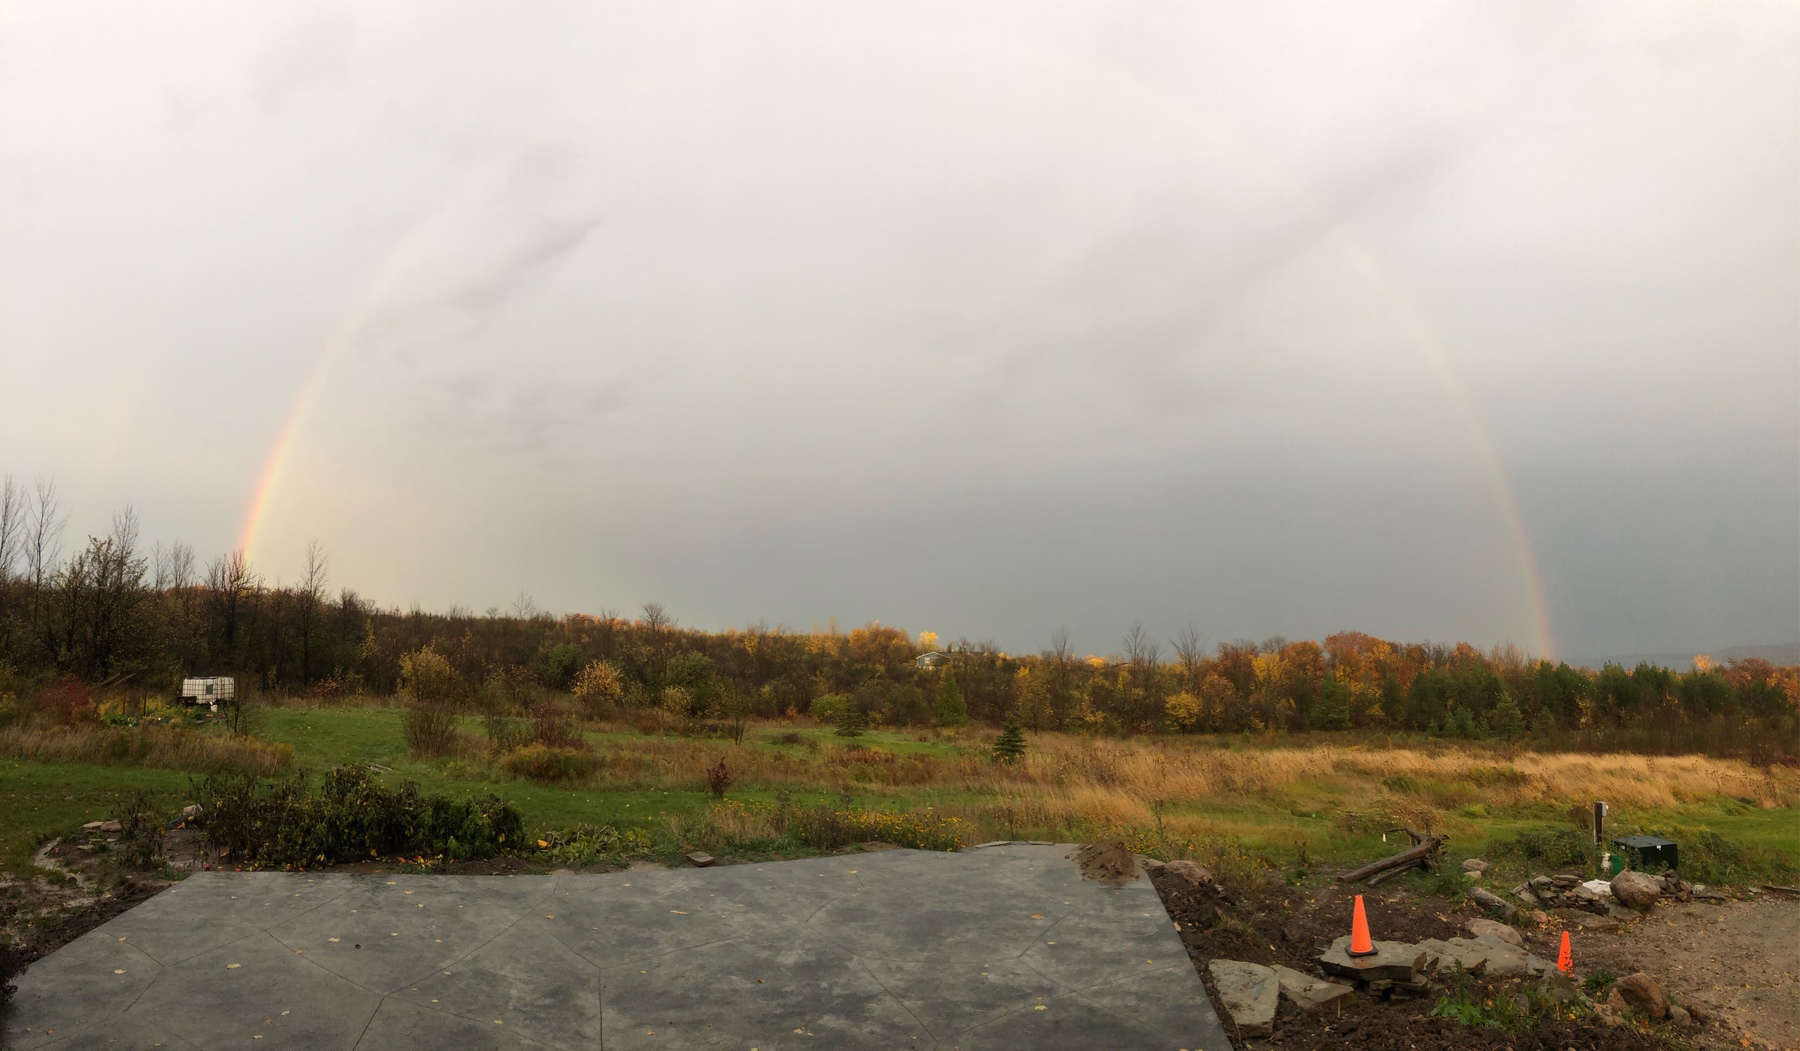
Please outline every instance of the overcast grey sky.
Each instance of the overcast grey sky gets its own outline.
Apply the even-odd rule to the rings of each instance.
[[[698,626],[883,622],[1035,650],[1062,624],[1085,651],[1106,652],[1133,619],[1164,636],[1190,621],[1213,640],[1346,629],[1579,655],[1795,642],[1800,632],[1800,7],[1792,3],[1062,3],[846,4],[72,3],[0,2],[0,471],[58,478],[78,531],[99,531],[120,502],[137,506],[148,538],[185,539],[205,558],[245,541],[267,575],[292,579],[311,537],[333,553],[335,579],[389,604],[505,606],[522,587],[553,611],[631,610],[651,599]]]

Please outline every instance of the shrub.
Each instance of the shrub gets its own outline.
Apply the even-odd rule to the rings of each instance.
[[[734,780],[727,764],[726,758],[721,756],[717,763],[707,768],[707,777],[709,790],[714,797],[722,798]]]
[[[836,723],[840,721],[844,713],[850,706],[850,700],[847,696],[839,694],[824,694],[813,700],[809,708],[810,715],[821,723]]]
[[[410,749],[420,756],[444,755],[454,750],[456,734],[452,705],[458,677],[447,659],[428,646],[403,656],[400,660],[402,687],[409,699],[402,721],[404,735]]]
[[[249,776],[213,776],[194,786],[203,809],[200,821],[206,843],[234,864],[250,867],[279,866],[296,868],[390,856],[426,855],[458,860],[488,857],[522,847],[522,819],[515,807],[491,794],[467,800],[453,800],[441,794],[421,795],[410,781],[394,792],[383,787],[360,768],[342,767],[326,773],[316,795],[310,791],[305,771],[271,785]]]
[[[164,832],[154,795],[146,789],[138,789],[127,798],[120,800],[121,826],[118,848],[121,861],[126,867],[142,871],[154,869],[159,865],[161,840]]]
[[[1597,862],[1597,852],[1590,835],[1574,828],[1545,828],[1520,830],[1512,839],[1495,841],[1489,844],[1489,855],[1500,858],[1515,858],[1531,865],[1553,867],[1590,867]]]
[[[596,660],[588,664],[577,677],[572,690],[573,695],[584,707],[590,717],[597,717],[615,710],[624,700],[623,685],[616,669],[608,662]]]
[[[588,780],[600,769],[601,759],[589,750],[533,744],[508,753],[502,761],[502,766],[514,776],[544,783]]]

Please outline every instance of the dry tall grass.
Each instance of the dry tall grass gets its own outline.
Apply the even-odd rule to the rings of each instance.
[[[594,783],[609,787],[691,789],[706,784],[706,772],[724,749],[735,784],[749,788],[800,788],[852,793],[863,798],[912,794],[924,788],[984,797],[981,803],[940,807],[1003,834],[1053,834],[1109,827],[1160,827],[1172,833],[1204,834],[1212,825],[1190,812],[1200,802],[1297,803],[1340,816],[1351,832],[1378,825],[1438,823],[1470,804],[1500,809],[1556,809],[1604,798],[1616,808],[1653,809],[1730,797],[1767,808],[1800,805],[1800,771],[1784,767],[1760,769],[1739,761],[1713,758],[1518,752],[1470,746],[1423,749],[1326,743],[1289,747],[1226,748],[1207,740],[1158,738],[1097,741],[1072,734],[1034,734],[1023,763],[995,764],[975,749],[956,755],[896,753],[885,749],[807,739],[800,747],[740,748],[684,738],[609,741],[600,746]]]
[[[21,759],[88,763],[97,765],[158,767],[214,773],[230,772],[272,776],[285,771],[293,761],[293,746],[242,737],[159,726],[117,727],[91,724],[73,727],[26,728],[17,726],[0,729],[0,755]]]

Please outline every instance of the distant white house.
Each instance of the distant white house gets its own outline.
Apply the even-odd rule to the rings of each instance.
[[[917,668],[933,670],[949,662],[949,656],[939,651],[933,650],[915,658],[914,663]]]
[[[235,679],[231,677],[201,677],[197,678],[185,678],[182,683],[181,698],[186,703],[207,705],[215,707],[221,702],[231,702],[235,700]]]

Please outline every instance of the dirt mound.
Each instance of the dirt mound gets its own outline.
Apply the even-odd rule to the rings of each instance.
[[[1067,857],[1076,860],[1083,876],[1101,882],[1121,883],[1136,879],[1139,874],[1138,864],[1122,843],[1118,841],[1103,841],[1082,846]]]

